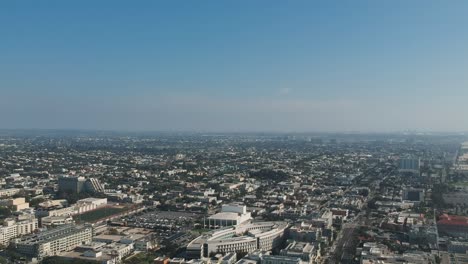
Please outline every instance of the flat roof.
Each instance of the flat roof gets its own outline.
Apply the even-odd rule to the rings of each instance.
[[[213,219],[228,220],[237,220],[239,216],[239,214],[238,213],[228,212],[222,212],[218,213],[207,218],[209,219]]]

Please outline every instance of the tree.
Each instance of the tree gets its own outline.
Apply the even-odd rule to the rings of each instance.
[[[118,235],[119,233],[117,229],[115,228],[110,228],[109,230],[109,234],[112,235]]]
[[[31,199],[30,203],[29,201],[30,207],[35,207],[39,205],[39,203],[41,203],[45,201],[45,198],[38,198],[34,199]]]
[[[287,179],[289,177],[288,176],[285,172],[281,171],[277,171],[269,169],[262,169],[260,170],[255,172],[251,172],[250,175],[251,177],[256,178],[260,180],[269,180],[277,182],[283,181]]]

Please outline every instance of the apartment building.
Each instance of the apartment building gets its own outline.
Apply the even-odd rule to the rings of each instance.
[[[4,245],[8,245],[11,239],[18,237],[22,235],[30,234],[31,233],[38,228],[38,221],[35,217],[31,216],[23,216],[18,219],[9,218],[5,219],[3,226],[0,227],[0,244]]]
[[[82,244],[92,242],[92,227],[87,226],[63,225],[37,234],[35,234],[26,236],[16,241],[15,244],[18,252],[31,257],[43,257],[56,255],[62,252],[69,251]]]

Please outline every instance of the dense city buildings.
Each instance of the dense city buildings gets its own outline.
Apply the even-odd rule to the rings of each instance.
[[[415,0],[380,1],[246,0],[160,1],[84,0],[66,1],[0,0],[0,264],[468,264],[468,1]]]
[[[287,136],[274,134],[189,134],[175,135],[162,133],[153,135],[95,134],[89,132],[81,135],[41,134],[28,136],[0,135],[0,216],[2,220],[0,242],[5,248],[0,257],[9,261],[41,262],[92,261],[111,264],[121,263],[256,264],[394,263],[400,261],[408,263],[457,263],[463,260],[467,239],[466,222],[468,207],[465,199],[467,175],[458,169],[468,162],[465,158],[465,135],[395,135],[333,134]]]

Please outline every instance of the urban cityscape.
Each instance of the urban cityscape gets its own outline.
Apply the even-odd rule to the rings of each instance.
[[[15,261],[51,263],[199,263],[264,263],[268,264],[343,263],[462,263],[467,262],[468,236],[468,142],[468,135],[430,134],[226,134],[170,133],[144,134],[44,131],[4,131],[0,136],[1,209],[2,225],[0,229],[3,261]]]
[[[468,1],[406,0],[379,1],[295,0],[67,0],[0,1],[0,264],[468,264]]]

